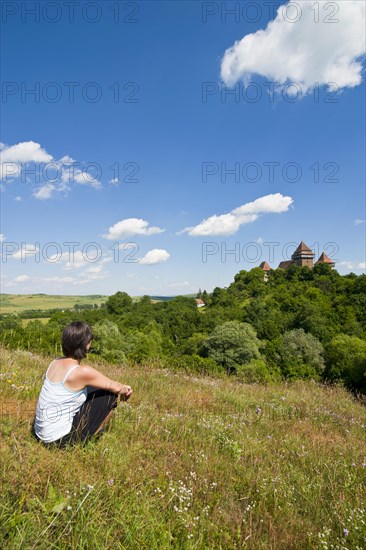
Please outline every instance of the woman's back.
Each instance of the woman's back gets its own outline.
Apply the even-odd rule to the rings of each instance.
[[[85,358],[90,348],[93,335],[89,325],[80,321],[74,321],[65,327],[62,333],[61,341],[64,357],[55,359],[49,366],[46,373],[37,404],[34,426],[34,432],[37,438],[45,443],[55,443],[60,446],[77,441],[84,441],[99,432],[117,405],[119,396],[126,401],[132,393],[132,388],[109,378],[90,366],[80,364],[81,360]]]
[[[86,386],[79,380],[80,376],[79,369],[73,369],[72,367],[79,365],[78,361],[70,358],[57,358],[49,366],[46,374],[46,378],[53,383],[58,383],[63,382],[66,388],[72,391],[78,391]],[[67,377],[65,382],[65,376]]]
[[[87,398],[87,387],[81,387],[77,382],[77,376],[73,376],[74,371],[80,368],[78,363],[74,360],[66,359],[57,359],[51,363],[47,370],[42,388],[38,399],[34,429],[38,438],[45,442],[49,442],[54,441],[64,436],[70,432],[72,425],[73,417]]]

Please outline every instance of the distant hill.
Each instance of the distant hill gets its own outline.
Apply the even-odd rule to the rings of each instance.
[[[168,301],[173,299],[177,297],[177,295],[173,296],[149,296],[151,300],[156,301]],[[196,294],[188,294],[184,295],[179,295],[189,298],[195,298],[196,296]]]

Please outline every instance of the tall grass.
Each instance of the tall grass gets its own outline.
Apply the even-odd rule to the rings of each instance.
[[[341,387],[325,387],[309,382],[261,386],[241,384],[230,378],[199,378],[146,366],[123,368],[99,366],[107,375],[132,385],[134,393],[129,402],[120,404],[106,432],[98,439],[86,445],[62,450],[45,448],[31,437],[30,430],[36,401],[45,370],[51,359],[19,351],[2,350],[0,441],[2,494],[0,500],[1,548],[88,549],[100,548],[199,549],[302,549],[313,548],[356,549],[366,548],[365,483],[366,472],[365,439],[365,407]]]

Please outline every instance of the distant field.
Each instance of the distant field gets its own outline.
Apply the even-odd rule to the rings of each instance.
[[[27,310],[46,310],[55,308],[66,309],[72,309],[75,304],[83,305],[90,304],[96,304],[99,306],[108,299],[108,295],[89,295],[85,296],[61,295],[33,294],[0,294],[0,313],[21,313]],[[153,302],[172,300],[175,296],[150,296]],[[141,296],[132,297],[134,302],[139,301]],[[183,295],[186,297],[195,297],[195,294]]]
[[[96,304],[99,306],[107,300],[108,296],[97,295],[79,296],[50,295],[42,294],[26,294],[22,295],[12,294],[0,294],[0,313],[20,313],[24,311],[33,309],[38,310],[46,310],[55,308],[68,309],[73,308],[75,304],[83,305],[88,304]]]

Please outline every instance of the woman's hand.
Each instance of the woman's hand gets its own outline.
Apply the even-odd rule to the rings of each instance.
[[[133,392],[131,387],[127,385],[121,385],[121,388],[118,394],[120,397],[121,401],[127,401]]]

